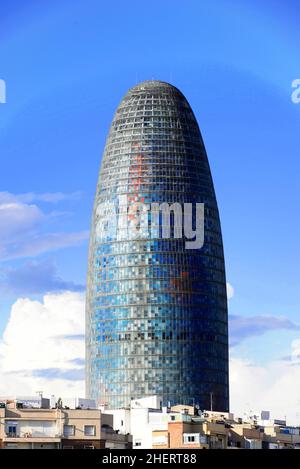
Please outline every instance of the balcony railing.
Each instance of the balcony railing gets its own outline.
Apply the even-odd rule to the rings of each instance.
[[[5,438],[17,438],[15,439],[22,438],[41,438],[39,439],[48,438],[59,438],[63,435],[57,434],[37,434],[29,432],[25,432],[21,434],[17,434],[13,432],[6,432],[5,434]]]

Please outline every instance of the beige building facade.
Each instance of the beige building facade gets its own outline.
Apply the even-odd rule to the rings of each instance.
[[[131,447],[131,440],[129,435],[121,435],[113,430],[113,415],[102,414],[100,410],[94,409],[26,409],[18,408],[16,402],[10,402],[0,409],[0,448],[5,449],[93,449],[118,448],[121,449]]]

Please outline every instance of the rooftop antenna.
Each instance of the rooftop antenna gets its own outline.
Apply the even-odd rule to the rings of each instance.
[[[210,410],[212,413],[213,409],[213,394],[214,393],[210,392]]]

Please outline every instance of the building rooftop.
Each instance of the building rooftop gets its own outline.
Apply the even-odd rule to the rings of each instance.
[[[182,95],[182,94],[178,88],[167,82],[162,81],[158,80],[147,80],[137,84],[131,88],[129,90],[127,94],[131,94],[132,92],[141,91],[157,92],[161,93],[163,91],[171,92],[176,93]]]

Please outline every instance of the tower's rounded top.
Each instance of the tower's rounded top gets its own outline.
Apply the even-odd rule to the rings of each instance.
[[[130,89],[129,92],[138,91],[152,91],[165,89],[166,90],[175,92],[174,91],[178,92],[179,90],[174,86],[166,82],[158,80],[152,80],[147,80],[139,83]]]

